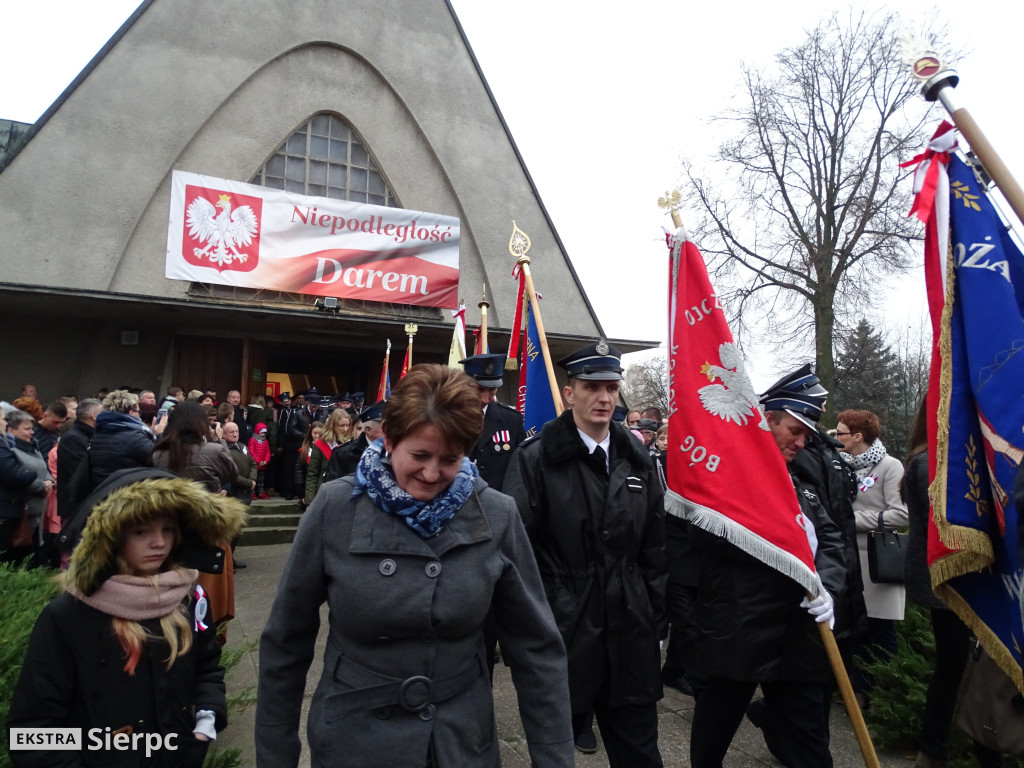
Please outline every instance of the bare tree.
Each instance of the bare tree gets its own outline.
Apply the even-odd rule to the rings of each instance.
[[[737,335],[744,331],[744,319],[774,341],[804,344],[813,330],[817,374],[830,392],[835,391],[834,333],[852,328],[890,276],[904,270],[921,234],[918,222],[907,218],[912,186],[898,165],[924,146],[927,108],[901,64],[897,43],[897,16],[855,15],[842,19],[836,14],[820,22],[800,45],[779,52],[772,72],[743,68],[743,104],[718,118],[735,127],[734,137],[721,144],[713,170],[717,189],[690,164],[684,166],[686,204],[698,212],[693,237],[705,254],[720,294],[729,308]]]
[[[625,373],[623,385],[623,396],[628,406],[632,409],[642,411],[649,407],[656,407],[664,414],[668,414],[668,399],[669,382],[667,357],[660,355],[629,365]]]

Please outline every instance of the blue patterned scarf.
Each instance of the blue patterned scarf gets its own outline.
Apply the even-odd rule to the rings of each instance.
[[[365,450],[357,467],[355,487],[351,498],[356,498],[364,492],[384,511],[404,518],[407,525],[423,538],[431,538],[437,535],[472,493],[478,473],[476,466],[465,456],[455,478],[447,490],[430,501],[419,501],[398,486],[391,465],[390,457],[383,454],[383,439],[378,439]]]

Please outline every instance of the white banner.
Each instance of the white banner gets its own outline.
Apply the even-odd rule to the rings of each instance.
[[[460,221],[456,217],[295,194],[244,183],[173,171],[165,276],[172,279],[327,296],[450,308],[457,307]]]

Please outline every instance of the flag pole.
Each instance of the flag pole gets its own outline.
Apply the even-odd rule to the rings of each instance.
[[[826,621],[818,624],[820,634],[856,737],[866,768],[880,768],[880,764],[861,710],[858,703],[832,630]]]
[[[377,402],[386,399],[386,383],[389,377],[389,362],[391,347],[391,342],[389,338],[387,341],[386,350],[378,392]]]
[[[402,369],[400,378],[404,376],[413,365],[413,343],[414,337],[418,330],[418,325],[413,323],[406,323],[404,329],[408,337],[408,344]]]
[[[554,404],[556,415],[560,415],[563,411],[562,399],[555,375],[541,316],[538,300],[529,266],[532,259],[526,254],[531,246],[530,238],[513,222],[513,233],[510,239],[508,248],[510,253],[517,258],[517,266],[521,271],[525,281],[527,294],[530,304],[532,316],[535,321],[539,340]]]
[[[880,768],[880,764],[850,682],[847,672],[832,631],[827,622],[821,622],[818,626],[825,651],[851,721],[866,768]],[[677,333],[677,317],[672,304],[680,290],[680,281],[684,281],[681,244],[689,240],[682,230],[682,222],[678,210],[680,206],[680,193],[676,191],[658,199],[659,207],[668,211],[677,227],[677,244],[670,243],[671,264],[670,271],[669,346],[673,357],[679,347],[673,334]],[[668,496],[682,501],[679,491],[673,484],[677,477],[670,458],[667,469],[669,486]],[[701,276],[709,290],[710,282],[699,253],[694,248],[693,255],[701,269]],[[685,417],[670,400],[670,425]],[[733,339],[723,318],[724,330],[730,343]],[[670,384],[674,392],[677,385],[674,378]],[[703,429],[720,429],[717,425],[712,428],[704,424]],[[807,596],[810,601],[816,597],[808,591]],[[818,589],[822,589],[820,579],[816,578]],[[690,283],[699,283],[690,275]],[[787,474],[786,486],[792,486]],[[671,356],[673,367],[676,360]],[[771,451],[777,450],[772,443]],[[745,550],[754,557],[753,552]],[[724,318],[721,314],[714,317]]]
[[[940,101],[988,175],[996,185],[1020,222],[1024,225],[1024,192],[1012,174],[967,109],[957,103],[954,90],[959,82],[959,74],[954,70],[944,68],[940,59],[932,53],[926,53],[912,62],[911,71],[914,77],[923,82],[922,94],[928,102]]]
[[[483,297],[478,306],[480,309],[481,318],[479,330],[478,345],[478,350],[481,355],[485,353],[489,350],[487,339],[487,311],[490,306],[486,299],[486,283],[483,286]]]

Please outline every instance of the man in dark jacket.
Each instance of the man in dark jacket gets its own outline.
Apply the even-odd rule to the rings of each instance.
[[[466,373],[475,380],[484,414],[483,430],[469,458],[476,464],[481,477],[493,488],[501,490],[513,452],[526,438],[523,416],[513,407],[499,403],[495,398],[496,391],[503,383],[502,376],[506,356],[502,354],[481,354],[468,357],[460,361]]]
[[[58,443],[57,456],[57,506],[58,516],[63,519],[69,516],[73,510],[70,494],[71,479],[87,450],[94,431],[97,416],[102,409],[102,405],[98,399],[88,398],[82,400],[78,406],[76,418],[70,429]]]
[[[369,444],[383,436],[381,427],[385,400],[370,406],[356,416],[355,427],[360,430],[359,436],[333,450],[324,477],[324,483],[354,473],[363,453]]]
[[[279,491],[285,499],[291,500],[296,495],[295,480],[295,472],[296,464],[299,458],[298,454],[310,422],[309,413],[305,404],[305,398],[303,394],[297,394],[283,410],[279,427],[279,445],[283,445],[283,455],[281,465],[280,484]]]
[[[857,551],[856,524],[852,503],[857,494],[858,486],[855,473],[837,452],[843,448],[837,440],[818,428],[808,436],[804,450],[800,451],[790,464],[790,471],[799,481],[812,487],[827,514],[843,535],[849,568],[845,588],[846,600],[836,603],[835,610],[836,618],[835,635],[842,651],[855,638],[867,631],[867,615],[863,597],[863,585],[860,561]]]
[[[588,727],[591,711],[596,715],[611,767],[640,768],[663,765],[658,748],[657,702],[661,697],[659,640],[663,635],[666,573],[663,490],[650,455],[632,435],[612,420],[622,376],[619,352],[604,341],[583,348],[559,361],[570,379],[563,393],[572,409],[546,424],[539,435],[524,442],[514,456],[502,490],[515,498],[532,543],[551,607],[565,643],[569,661],[569,680],[575,736]]]
[[[57,442],[59,437],[60,427],[68,420],[68,413],[66,405],[58,399],[48,405],[42,417],[35,426],[33,435],[38,449],[46,459],[50,451]]]
[[[694,550],[700,556],[700,573],[694,614],[699,662],[706,679],[696,703],[691,736],[691,765],[695,768],[719,768],[745,712],[763,732],[770,750],[787,768],[830,768],[828,707],[831,673],[816,621],[832,623],[834,602],[845,600],[847,565],[843,537],[810,488],[802,485],[791,475],[801,512],[814,526],[815,568],[827,592],[812,599],[794,581],[725,540],[695,527],[691,528]],[[808,366],[778,381],[761,399],[772,436],[788,465],[802,449],[817,425],[827,394]],[[766,697],[747,707],[759,683]]]

